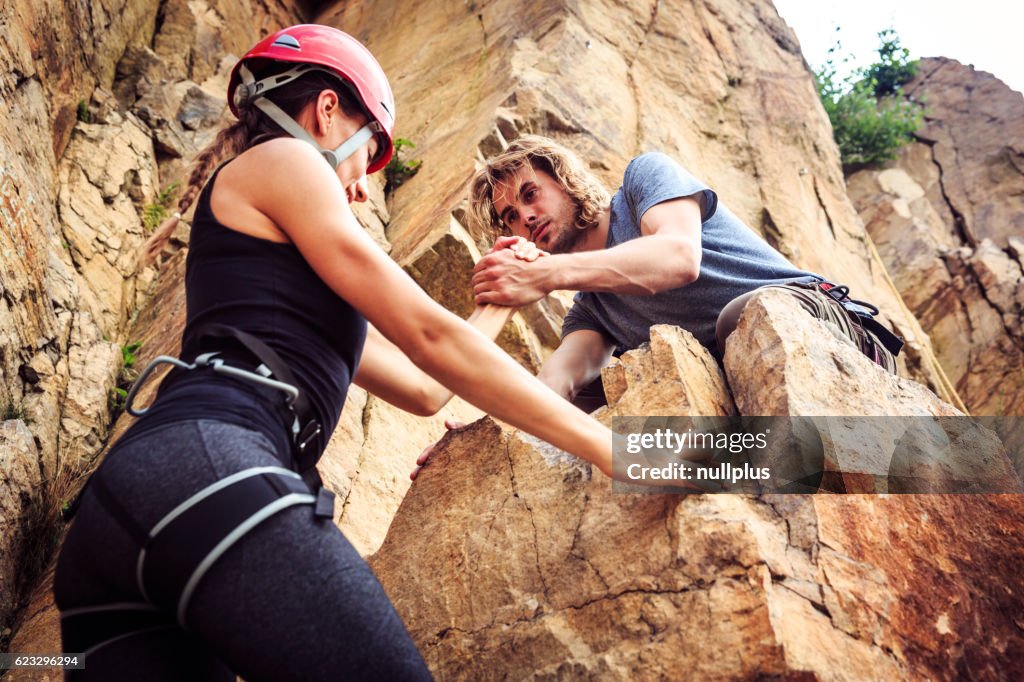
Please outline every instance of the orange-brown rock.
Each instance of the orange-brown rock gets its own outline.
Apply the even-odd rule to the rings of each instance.
[[[25,517],[33,505],[33,500],[40,486],[39,455],[31,434],[24,422],[13,414],[5,414],[0,426],[0,622],[5,621],[13,611],[18,590],[18,569],[25,546],[24,535],[26,531]]]
[[[906,88],[910,95],[927,103],[925,122],[914,143],[901,150],[898,159],[881,170],[862,170],[847,179],[850,193],[897,287],[931,338],[938,357],[971,412],[983,415],[1024,415],[1024,275],[1020,234],[1024,221],[1024,98],[990,75],[947,59],[922,59],[918,76]]]
[[[616,492],[609,480],[589,467],[485,419],[447,438],[404,500],[380,549],[370,561],[438,679],[547,678],[598,679],[958,679],[969,669],[1001,680],[1021,675],[1024,646],[1018,615],[1023,607],[1024,503],[1022,496],[925,496],[653,495]],[[821,391],[793,408],[816,410],[826,403],[834,414],[855,414],[861,394],[829,391],[846,377],[838,354],[854,353],[786,297],[765,295],[762,310],[745,314],[726,351],[726,363],[748,361],[750,373],[728,371],[734,392],[778,396],[780,391],[811,392],[820,387],[790,384],[789,364],[815,364]],[[636,379],[622,395],[631,398],[602,412],[606,420],[641,403],[653,414],[670,413],[681,405],[729,405],[729,397],[686,388],[679,376],[713,361],[691,338],[659,328],[657,346],[633,352],[627,370]],[[765,351],[762,361],[785,368],[770,378],[758,355],[739,357],[740,345],[760,343],[753,322],[789,327],[791,312],[801,313],[809,324]],[[892,405],[911,405],[924,389],[880,372],[862,377],[869,392]],[[748,405],[738,397],[738,406],[762,411],[770,404]]]
[[[672,416],[677,415],[736,415],[736,408],[725,382],[725,377],[716,361],[689,333],[669,325],[656,325],[651,328],[649,345],[644,348],[626,352],[602,371],[603,386],[608,403],[615,405],[615,412],[620,415]]]
[[[795,37],[769,3],[624,4],[503,1],[445,5],[427,13],[410,0],[346,2],[328,6],[316,18],[363,38],[389,74],[395,91],[399,134],[414,141],[422,170],[395,191],[388,234],[394,258],[405,266],[449,230],[452,214],[459,214],[476,159],[492,153],[525,131],[550,135],[578,150],[611,190],[619,186],[627,162],[636,154],[656,148],[673,156],[717,190],[723,202],[798,265],[850,285],[858,297],[874,301],[908,341],[906,370],[949,401],[958,402],[933,357],[927,338],[893,289],[846,194],[836,148]],[[482,251],[495,236],[467,225]]]
[[[1024,166],[1024,96],[990,74],[945,58],[921,59],[916,78],[903,88],[908,96],[925,104],[925,124],[914,135],[931,150],[932,162],[941,175],[940,181],[928,188],[930,201],[943,215],[947,228],[964,243],[974,246],[987,238],[1005,250],[1009,236],[1020,236],[1024,228],[1024,199],[1020,191]]]

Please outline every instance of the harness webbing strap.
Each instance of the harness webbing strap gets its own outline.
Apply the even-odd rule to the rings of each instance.
[[[205,349],[203,340],[208,339],[233,341],[240,345],[269,369],[276,380],[298,387],[299,383],[286,363],[276,352],[260,339],[248,333],[230,326],[221,324],[206,324],[195,330],[201,346]],[[293,437],[295,462],[299,472],[306,478],[312,488],[320,487],[320,480],[315,468],[318,448],[307,448],[320,433],[321,429],[308,396],[300,390],[298,396],[290,406],[296,418],[293,428]]]
[[[158,629],[175,627],[174,622],[164,613],[150,604],[126,602],[108,604],[100,606],[69,609],[60,614],[63,645],[68,651],[81,652],[85,656],[111,643],[129,636]]]
[[[316,504],[317,498],[296,473],[276,467],[257,467],[217,482],[200,491],[166,515],[150,532],[150,538],[140,552],[137,563],[137,580],[140,591],[147,600],[168,611],[175,613],[179,623],[184,629],[189,601],[204,575],[231,546],[260,523],[279,511],[298,504]]]

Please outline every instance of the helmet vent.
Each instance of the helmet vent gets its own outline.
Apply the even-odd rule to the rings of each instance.
[[[277,47],[283,47],[296,50],[300,50],[301,48],[300,44],[296,38],[287,34],[283,34],[273,42],[272,46]]]

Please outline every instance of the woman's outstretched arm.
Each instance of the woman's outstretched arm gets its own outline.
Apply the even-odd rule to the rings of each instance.
[[[392,343],[371,324],[368,333],[359,367],[353,381],[372,394],[404,410],[420,416],[432,416],[444,407],[455,394],[415,365],[399,347]],[[467,321],[489,339],[495,340],[516,308],[492,305],[477,306]]]
[[[454,393],[421,370],[396,346],[389,341],[370,324],[360,364],[354,382],[371,393],[402,409],[420,416],[433,416],[453,398]],[[477,306],[467,321],[492,341],[496,339],[516,308],[486,304]],[[531,242],[520,237],[508,236],[499,238],[488,253],[504,248],[515,254],[516,258],[529,262],[547,254],[539,249]]]
[[[246,198],[288,236],[322,280],[363,315],[422,370],[470,403],[504,421],[595,464],[603,472],[612,475],[612,439],[610,431],[543,385],[476,329],[432,300],[408,275],[377,246],[356,221],[348,205],[341,182],[311,146],[292,139],[276,139],[249,151],[254,172]]]

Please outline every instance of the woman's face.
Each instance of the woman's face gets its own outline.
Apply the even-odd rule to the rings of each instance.
[[[369,140],[338,166],[336,172],[344,187],[349,203],[356,201],[365,202],[368,196],[366,169],[376,156],[379,144],[376,136],[372,136]],[[338,131],[333,135],[328,135],[323,146],[329,149],[335,148],[361,129],[368,121],[367,117],[361,114],[354,117],[346,116],[339,107],[335,123],[330,129]]]
[[[349,117],[338,104],[336,95],[330,91],[324,91],[316,104],[321,134],[315,136],[319,145],[325,149],[335,149],[357,132],[368,123],[368,118],[362,113]],[[375,134],[351,155],[337,166],[336,173],[345,189],[349,203],[356,201],[365,202],[368,198],[366,170],[378,151],[379,142]]]

